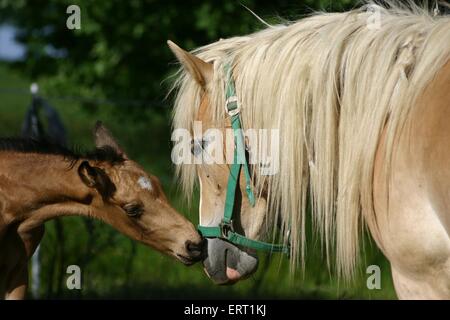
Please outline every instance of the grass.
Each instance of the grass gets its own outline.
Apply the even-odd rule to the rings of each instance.
[[[231,286],[215,286],[204,274],[199,264],[189,268],[142,245],[136,244],[100,222],[70,216],[59,222],[50,222],[46,224],[47,231],[41,245],[42,283],[39,293],[41,298],[52,297],[68,299],[77,298],[89,298],[98,299],[111,298],[140,299],[167,298],[183,299],[188,298],[236,298],[240,299],[257,298],[292,299],[395,299],[388,262],[371,242],[367,241],[364,249],[365,255],[358,274],[350,284],[339,283],[328,271],[318,243],[314,240],[310,241],[305,268],[297,272],[294,277],[289,276],[288,260],[277,255],[270,257],[261,256],[259,271],[250,279]],[[160,177],[170,200],[179,211],[184,213],[196,224],[197,207],[187,208],[184,200],[180,198],[172,178],[172,166],[170,160],[170,134],[167,115],[147,110],[132,111],[138,116],[124,117],[124,111],[108,105],[87,108],[74,101],[50,100],[51,104],[58,109],[67,128],[71,142],[83,146],[93,146],[90,130],[97,119],[103,120],[125,148],[131,157],[140,163],[150,172]],[[31,96],[11,91],[4,91],[3,88],[29,88],[29,83],[5,66],[0,64],[0,136],[18,135]],[[82,290],[68,290],[65,285],[67,275],[64,270],[71,264],[82,265]],[[381,268],[381,290],[369,290],[366,285],[367,278],[366,267],[374,263]],[[142,120],[135,122],[136,117]]]

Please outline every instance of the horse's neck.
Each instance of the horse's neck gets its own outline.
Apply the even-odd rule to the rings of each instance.
[[[89,193],[89,189],[82,183],[77,174],[76,166],[71,167],[69,162],[65,160],[61,156],[18,153],[12,152],[0,152],[0,218],[0,224],[4,225],[31,220],[35,226],[48,220],[63,215],[87,215],[86,204],[92,198]]]

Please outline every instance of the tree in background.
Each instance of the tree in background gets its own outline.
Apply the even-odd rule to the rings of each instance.
[[[27,46],[26,59],[14,65],[27,76],[40,82],[48,92],[61,94],[113,99],[123,99],[124,104],[148,107],[161,105],[167,90],[160,86],[170,73],[169,63],[176,61],[166,46],[167,39],[171,39],[187,49],[191,49],[227,37],[249,33],[265,27],[242,5],[244,5],[269,22],[278,22],[280,18],[295,19],[314,10],[344,10],[355,4],[355,0],[266,0],[216,1],[183,0],[151,1],[129,0],[131,1],[47,0],[26,1],[22,0],[2,0],[0,4],[0,21],[9,21],[20,28],[19,41]],[[66,26],[67,6],[77,4],[81,10],[81,30],[69,30]]]

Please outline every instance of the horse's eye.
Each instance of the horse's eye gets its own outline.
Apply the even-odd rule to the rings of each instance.
[[[195,156],[197,156],[202,153],[202,150],[205,150],[209,142],[205,139],[201,139],[203,140],[192,140],[191,145],[191,153]]]
[[[199,156],[197,155],[201,154],[203,145],[202,144],[203,141],[199,140],[192,140],[191,145],[191,153],[195,156]]]
[[[134,204],[128,204],[123,207],[123,209],[127,214],[128,216],[133,217],[138,217],[142,214],[144,210],[142,206],[143,205],[132,203]]]

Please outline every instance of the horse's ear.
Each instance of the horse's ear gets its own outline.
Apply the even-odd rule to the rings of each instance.
[[[167,42],[169,47],[179,61],[187,71],[195,80],[198,84],[204,87],[212,80],[213,76],[213,67],[211,63],[206,62],[194,55],[184,50],[177,45],[173,41],[168,40]]]
[[[116,140],[112,135],[108,129],[103,125],[101,121],[97,121],[95,126],[94,129],[94,134],[95,144],[97,148],[109,147],[113,148],[116,152],[125,158],[127,158],[127,157],[125,153],[116,141]]]

